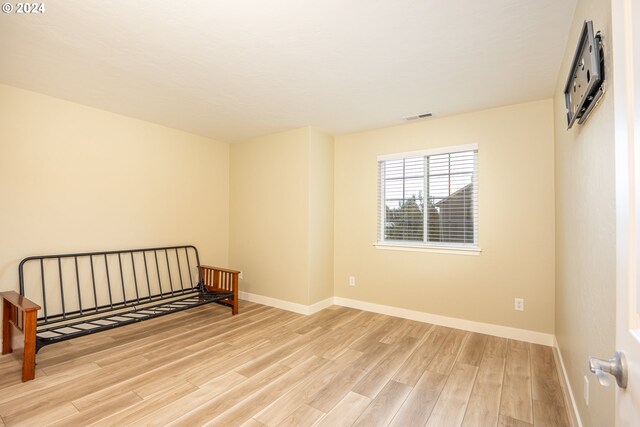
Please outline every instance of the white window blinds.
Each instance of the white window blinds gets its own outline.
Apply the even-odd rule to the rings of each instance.
[[[435,153],[409,153],[379,160],[379,192],[378,239],[380,243],[394,243],[412,245],[471,247],[478,247],[478,183],[477,178],[478,160],[477,149],[458,151],[454,148],[448,152],[439,151]]]

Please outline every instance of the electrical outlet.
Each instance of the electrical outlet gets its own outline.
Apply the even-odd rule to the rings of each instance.
[[[524,311],[524,299],[520,298],[515,298],[514,309],[517,311]]]
[[[243,278],[243,274],[242,270],[239,274],[239,279],[242,280]]]
[[[585,374],[584,379],[584,383],[583,394],[585,402],[585,403],[588,407],[589,403],[589,381],[587,376]]]
[[[349,286],[356,286],[356,280],[354,276],[349,276]]]

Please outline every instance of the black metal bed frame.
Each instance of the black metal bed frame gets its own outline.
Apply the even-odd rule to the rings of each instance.
[[[194,245],[142,249],[39,256],[24,258],[19,265],[20,295],[42,303],[42,316],[37,318],[36,352],[46,345],[160,316],[214,302],[229,305],[223,301],[234,297],[234,292],[208,291],[201,276],[199,253]],[[104,264],[98,274],[96,262]],[[90,275],[89,287],[85,282]]]

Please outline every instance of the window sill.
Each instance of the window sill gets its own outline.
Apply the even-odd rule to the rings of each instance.
[[[381,243],[377,243],[373,245],[377,249],[403,251],[424,252],[463,255],[479,256],[481,252],[481,248],[472,248],[448,246],[407,245],[405,244]]]

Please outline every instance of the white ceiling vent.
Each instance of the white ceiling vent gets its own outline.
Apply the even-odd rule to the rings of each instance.
[[[424,113],[422,114],[418,114],[420,115],[406,117],[405,120],[410,121],[431,117],[434,115],[431,113]]]

